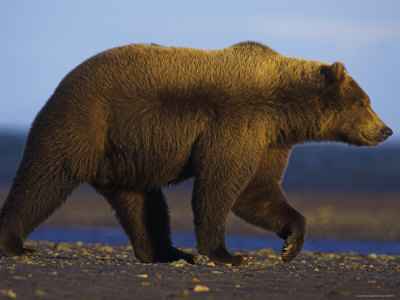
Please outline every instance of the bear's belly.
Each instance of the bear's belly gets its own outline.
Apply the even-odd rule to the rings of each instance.
[[[177,184],[193,176],[190,154],[190,146],[185,149],[180,148],[180,151],[171,151],[171,149],[164,149],[164,151],[154,152],[156,151],[140,151],[130,152],[122,151],[116,152],[114,148],[113,154],[106,158],[102,169],[98,171],[91,183],[97,186],[109,186],[131,190],[150,190],[171,184]]]

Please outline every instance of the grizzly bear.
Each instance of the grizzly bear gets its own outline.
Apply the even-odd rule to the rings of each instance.
[[[194,176],[192,204],[198,251],[217,263],[239,265],[246,262],[247,257],[230,254],[225,245],[225,223],[228,213],[232,211],[247,222],[274,232],[285,241],[281,253],[284,263],[293,260],[301,251],[305,236],[305,218],[288,204],[280,185],[293,145],[313,141],[339,141],[354,145],[376,145],[389,137],[392,132],[371,109],[369,98],[339,61],[331,64],[282,56],[265,45],[253,42],[245,42],[220,50],[204,50],[141,44],[124,46],[103,52],[85,61],[66,76],[34,120],[26,142],[25,150],[10,191],[0,213],[0,252],[6,256],[31,254],[32,250],[23,247],[24,241],[32,231],[55,211],[79,184],[88,183],[108,200],[131,242],[136,256],[141,262],[166,262],[183,259],[193,264],[193,256],[176,249],[171,243],[168,209],[161,187],[178,184]]]

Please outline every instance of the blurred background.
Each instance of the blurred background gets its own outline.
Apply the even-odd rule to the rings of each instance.
[[[400,207],[400,102],[398,98],[400,91],[400,59],[400,1],[394,0],[257,1],[179,0],[168,1],[80,0],[59,1],[1,0],[0,5],[0,202],[5,199],[22,153],[25,138],[32,120],[65,75],[85,59],[109,48],[132,43],[155,43],[167,46],[183,46],[207,49],[224,48],[241,41],[252,40],[266,44],[283,55],[327,62],[341,61],[371,98],[372,107],[385,123],[394,130],[394,135],[381,146],[370,148],[359,148],[338,144],[313,144],[295,147],[283,184],[290,203],[308,218],[309,236],[317,238],[400,241],[400,223],[397,218]],[[111,228],[117,225],[107,204],[85,185],[76,191],[66,205],[50,218],[43,228],[59,228],[67,226],[85,226],[100,228]],[[171,209],[173,229],[180,233],[192,233],[193,229],[190,211],[191,181],[177,188],[165,189]],[[263,231],[250,227],[232,216],[228,223],[228,231],[233,235],[266,235]],[[40,238],[49,238],[49,231],[42,231]]]

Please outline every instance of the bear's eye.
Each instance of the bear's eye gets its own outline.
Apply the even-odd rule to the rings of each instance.
[[[362,107],[360,108],[364,107],[364,103],[363,102],[359,102],[358,105],[358,107]]]

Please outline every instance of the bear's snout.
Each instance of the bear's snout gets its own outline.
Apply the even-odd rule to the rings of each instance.
[[[393,132],[389,127],[385,126],[380,130],[380,141],[384,141],[393,134]]]
[[[389,138],[393,133],[393,132],[390,128],[383,124],[380,124],[380,126],[373,127],[369,128],[361,133],[363,137],[367,142],[365,145],[374,146],[378,144],[379,143],[383,142]]]

